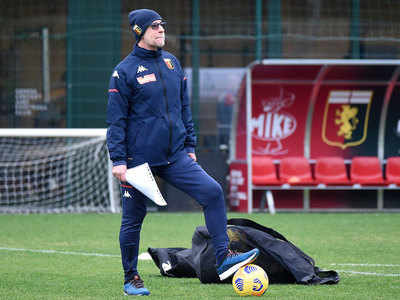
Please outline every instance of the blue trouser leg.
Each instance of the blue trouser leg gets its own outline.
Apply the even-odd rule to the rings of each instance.
[[[228,244],[228,238],[226,230],[227,221],[225,203],[221,186],[210,176],[195,162],[184,153],[179,160],[167,166],[156,167],[152,168],[152,171],[177,188],[187,193],[192,197],[202,206],[205,218],[206,225],[211,237],[216,257],[216,261],[218,265],[222,262],[226,255]],[[142,223],[146,214],[145,196],[134,188],[126,188],[124,183],[121,188],[122,204],[122,219],[120,231],[120,244],[122,260],[126,282],[132,279],[134,275],[138,273],[137,268],[140,234]],[[124,196],[127,190],[130,196]]]
[[[172,185],[185,192],[196,200],[202,206],[205,218],[206,225],[211,237],[212,243],[215,251],[217,266],[221,263],[225,257],[227,252],[228,242],[229,242],[226,230],[227,223],[225,203],[222,189],[220,185],[210,176],[195,162],[185,154],[179,160],[167,166],[157,167],[157,174]]]
[[[134,278],[134,274],[138,274],[137,269],[140,234],[141,228],[146,212],[145,196],[134,188],[125,183],[121,184],[122,210],[122,218],[119,237],[122,261],[124,271],[125,283]]]

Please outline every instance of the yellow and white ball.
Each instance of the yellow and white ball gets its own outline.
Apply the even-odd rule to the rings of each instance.
[[[269,284],[268,277],[266,273],[262,268],[257,265],[253,264],[249,264],[242,267],[237,271],[233,277],[232,283],[234,288],[235,292],[241,296],[259,296],[263,295],[268,288]]]

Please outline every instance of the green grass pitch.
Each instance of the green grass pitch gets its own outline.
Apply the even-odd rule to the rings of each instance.
[[[40,214],[35,215],[0,215],[0,299],[126,299],[122,292],[122,270],[119,252],[118,236],[120,221],[120,214]],[[292,213],[272,215],[258,213],[250,215],[230,213],[228,217],[246,217],[279,231],[306,253],[315,259],[316,265],[323,269],[334,269],[339,271],[341,278],[339,285],[327,286],[271,285],[263,297],[267,299],[400,299],[400,214],[296,214]],[[198,279],[179,279],[162,277],[152,261],[139,261],[139,269],[147,287],[151,292],[150,299],[239,299],[230,284],[201,284]],[[149,213],[143,225],[140,252],[146,251],[147,247],[191,247],[191,238],[196,226],[205,224],[202,213]],[[91,256],[84,253],[106,254],[106,256]],[[56,252],[46,252],[42,250],[53,250]]]

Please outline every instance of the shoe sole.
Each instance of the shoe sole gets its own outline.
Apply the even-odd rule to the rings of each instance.
[[[151,294],[127,294],[125,291],[124,294],[126,296],[147,296]]]
[[[259,253],[260,252],[255,253],[247,259],[233,266],[218,276],[222,282],[224,280],[233,274],[240,268],[245,265],[249,264],[255,260],[258,257]]]

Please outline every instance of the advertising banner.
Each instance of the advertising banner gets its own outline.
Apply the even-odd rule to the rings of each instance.
[[[231,211],[236,211],[247,212],[248,199],[247,192],[247,164],[244,162],[240,162],[234,161],[236,162],[231,162],[229,170],[229,205]]]
[[[311,85],[295,85],[283,83],[279,85],[255,84],[253,86],[252,134],[253,151],[253,155],[265,155],[277,158],[288,156],[300,156],[304,155],[304,137],[308,106],[312,87]]]
[[[270,156],[277,159],[287,156],[304,156],[304,141],[307,117],[314,80],[318,73],[320,66],[281,66],[278,68],[275,66],[256,66],[252,73],[252,133],[253,155]],[[238,111],[237,133],[236,140],[236,159],[245,159],[246,153],[246,101],[245,82],[243,80],[239,95],[240,103]]]

